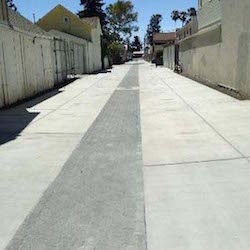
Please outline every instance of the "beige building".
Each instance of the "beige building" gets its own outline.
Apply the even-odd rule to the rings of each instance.
[[[199,32],[191,36],[180,41],[180,62],[184,74],[210,84],[220,85],[231,90],[236,91],[245,96],[250,96],[250,14],[250,0],[244,0],[236,1],[234,0],[199,0],[198,23]]]
[[[77,57],[81,54],[82,59],[81,60],[80,66],[75,72],[90,73],[96,71],[102,70],[102,62],[101,43],[102,31],[100,21],[98,17],[94,17],[86,18],[81,19],[77,16],[61,5],[59,4],[37,22],[37,25],[46,31],[52,33],[58,37],[64,40],[69,44],[68,47],[71,47],[71,43],[78,43],[82,45],[77,49],[81,51],[76,54],[70,55],[67,62],[72,61],[74,62]],[[79,38],[82,39],[81,42],[79,43]]]
[[[171,42],[175,41],[176,37],[176,33],[174,32],[170,32],[168,33],[155,33],[153,36],[153,44],[151,49],[152,57],[154,58],[158,56],[163,56],[164,45]]]
[[[169,69],[175,70],[177,64],[178,66],[179,62],[179,43],[180,41],[189,37],[193,35],[198,32],[198,23],[197,16],[195,16],[191,18],[191,19],[185,26],[181,28],[176,30],[176,39],[175,41],[171,41],[167,43],[163,46],[163,63],[164,67],[171,68]]]
[[[193,35],[198,32],[198,20],[197,16],[195,16],[191,18],[191,19],[185,26],[181,28],[176,30],[176,41],[178,44],[178,41],[182,40],[188,37]]]

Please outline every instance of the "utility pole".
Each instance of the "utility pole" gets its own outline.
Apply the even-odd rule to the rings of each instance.
[[[33,19],[34,25],[36,22],[36,17],[34,12],[33,14]]]

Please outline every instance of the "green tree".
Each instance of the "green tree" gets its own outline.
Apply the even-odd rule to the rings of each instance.
[[[151,44],[152,46],[153,40],[153,36],[155,33],[159,33],[161,30],[161,26],[160,24],[163,18],[162,19],[162,15],[158,14],[154,14],[156,15],[152,15],[152,17],[151,17],[149,25],[148,25],[146,37],[147,37],[147,43]]]
[[[80,0],[80,6],[81,4],[84,8],[83,10],[78,12],[78,16],[81,18],[87,17],[91,17],[96,16],[100,18],[100,22],[102,26],[103,27],[106,23],[106,15],[103,9],[103,6],[104,4],[102,0]]]
[[[142,48],[142,44],[140,40],[139,36],[134,36],[134,39],[131,45],[132,49],[132,51],[140,51]]]
[[[13,0],[8,0],[6,1],[8,6],[8,7],[14,10],[15,11],[17,11],[17,7],[16,6],[13,2]]]
[[[122,61],[122,55],[124,52],[124,44],[123,46],[120,42],[114,41],[112,43],[108,44],[108,54],[110,59],[111,57],[112,62],[115,64],[120,64]]]
[[[107,14],[107,29],[111,32],[112,36],[115,40],[116,41],[124,41],[127,37],[131,37],[131,36],[134,31],[138,31],[138,27],[136,24],[138,17],[138,13],[134,11],[134,7],[131,1],[129,0],[119,0],[113,4],[109,5],[106,10]]]

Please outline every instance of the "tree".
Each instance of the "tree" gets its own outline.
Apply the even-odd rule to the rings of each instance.
[[[123,46],[120,42],[114,41],[112,43],[108,44],[108,52],[109,58],[111,58],[113,63],[116,64],[120,64],[122,61],[122,55],[123,55],[125,50],[124,45]]]
[[[129,0],[119,0],[113,4],[109,5],[106,10],[107,14],[107,20],[108,22],[107,27],[115,40],[121,41],[125,41],[126,37],[131,37],[131,36],[134,31],[138,31],[138,27],[135,23],[137,22],[138,14],[138,13],[134,11],[134,7],[131,1]]]
[[[132,50],[135,51],[141,51],[142,47],[142,44],[140,40],[139,36],[135,36],[133,41],[131,45],[132,46]]]
[[[197,12],[195,8],[191,7],[193,8],[189,8],[188,11],[188,15],[191,17],[197,16]]]
[[[175,24],[180,17],[180,15],[179,11],[175,10],[173,11],[172,12],[171,17],[174,22],[175,20]]]
[[[14,10],[15,11],[17,11],[17,7],[16,6],[13,2],[13,0],[8,0],[6,1],[8,6],[8,7]]]
[[[188,17],[188,13],[186,11],[182,11],[181,13],[180,11],[180,20],[182,21],[182,25],[184,25]]]
[[[91,17],[96,16],[100,18],[100,22],[102,26],[103,27],[106,23],[106,15],[103,9],[103,6],[104,4],[102,0],[80,0],[80,5],[84,6],[84,8],[83,10],[78,12],[78,16],[81,18],[87,17]]]
[[[154,33],[159,33],[161,30],[161,26],[160,24],[163,18],[162,19],[162,15],[158,14],[155,14],[154,16],[153,14],[150,20],[150,22],[147,29],[147,42],[152,45],[153,41],[153,37]]]

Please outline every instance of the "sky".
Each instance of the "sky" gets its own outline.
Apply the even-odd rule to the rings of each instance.
[[[140,29],[137,35],[139,35],[142,40],[144,36],[150,19],[153,14],[162,14],[163,20],[161,24],[163,32],[174,31],[176,26],[174,21],[171,18],[171,12],[174,10],[180,10],[178,11],[186,10],[191,7],[197,7],[198,3],[198,0],[132,0],[135,7],[135,9],[138,13],[138,25]],[[80,0],[44,0],[40,1],[36,0],[14,0],[19,12],[28,19],[33,20],[33,14],[34,12],[37,20],[43,16],[58,4],[61,4],[68,9],[74,13],[75,13],[82,8],[79,4]],[[103,0],[107,4],[115,2],[117,0]],[[182,25],[178,22],[177,27]]]

